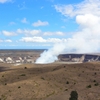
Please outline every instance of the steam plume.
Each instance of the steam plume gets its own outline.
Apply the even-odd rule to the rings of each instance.
[[[80,29],[76,32],[73,32],[74,35],[70,38],[67,38],[65,42],[60,43],[56,44],[50,49],[48,51],[44,51],[41,55],[39,59],[37,59],[36,63],[50,63],[55,61],[56,59],[57,61],[57,57],[59,54],[66,53],[93,53],[100,52],[100,3],[98,3],[96,4],[94,0],[84,0],[86,1],[82,3],[84,3],[86,3],[83,8],[79,8],[81,9],[81,11],[76,11],[77,13],[75,17],[76,18],[76,22],[79,26]],[[88,8],[89,3],[90,4],[93,5],[94,9],[96,12],[96,13],[92,11],[91,10],[89,7],[89,11],[86,11],[87,13],[84,12],[84,9]],[[61,6],[58,10],[64,15],[64,14],[67,15],[65,14],[69,15],[68,14],[63,12],[64,10],[64,8],[62,12],[61,10]],[[96,0],[96,2],[98,2],[98,0]],[[82,4],[81,2],[81,6]],[[78,6],[79,7],[79,3]],[[72,10],[71,12],[73,12]],[[82,12],[83,10],[83,14]],[[92,9],[93,11],[93,8]]]

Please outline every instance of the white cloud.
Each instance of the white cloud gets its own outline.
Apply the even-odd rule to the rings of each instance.
[[[47,41],[41,37],[35,37],[37,36],[33,37],[24,37],[19,41],[28,42],[37,42],[39,43],[42,42],[40,43],[45,42]]]
[[[17,34],[15,32],[11,32],[3,30],[4,31],[0,32],[6,36],[15,36]]]
[[[65,29],[66,27],[65,26],[61,26],[61,28]]]
[[[43,36],[44,35],[46,36],[55,35],[59,35],[64,36],[62,35],[66,34],[60,31],[56,31],[58,32],[44,32]]]
[[[53,35],[53,32],[44,32],[44,34],[42,35],[48,36]]]
[[[41,33],[41,30],[31,30],[23,29],[25,30],[19,29],[17,29],[17,33],[22,33],[26,35],[27,36],[33,35],[31,36],[37,35]]]
[[[1,40],[0,38],[0,42],[3,42],[2,38]]]
[[[96,40],[100,39],[100,17],[98,16],[97,16],[90,14],[86,14],[84,15],[77,15],[76,17],[76,21],[80,26],[81,30],[74,35],[74,37],[78,37],[83,38],[86,40],[94,40],[92,39]]]
[[[17,23],[13,22],[10,22],[9,25],[15,25]]]
[[[31,36],[42,36],[40,35],[47,36],[64,36],[66,33],[60,31],[52,32],[48,31],[50,32],[44,32],[40,30],[32,29],[34,30],[24,29],[18,29],[14,31],[8,31],[4,30],[0,32],[0,34],[2,34],[6,36],[15,36],[21,34],[22,34],[28,37]]]
[[[86,26],[90,28],[92,28],[99,25],[100,23],[100,17],[92,14],[85,14],[83,15],[77,15],[76,18],[76,22],[82,26],[85,27],[83,26],[87,27]]]
[[[54,0],[48,0],[46,1],[52,2],[56,1]]]
[[[46,26],[50,24],[46,21],[43,22],[39,20],[38,21],[33,23],[32,26],[37,27],[42,26]]]
[[[23,23],[27,24],[28,22],[26,18],[24,18],[20,21]]]
[[[27,9],[26,4],[25,0],[24,2],[23,0],[22,4],[18,5],[18,7],[20,10],[24,10]]]
[[[78,15],[89,14],[100,15],[100,0],[84,0],[84,1],[80,3],[75,5],[76,4],[72,5],[56,5],[54,6],[56,10],[62,14],[62,15],[67,16],[73,17]]]
[[[1,3],[11,2],[13,0],[0,0],[0,4]]]
[[[53,43],[66,42],[68,40],[64,39],[54,38],[50,38],[44,39],[43,37],[39,37],[33,36],[35,37],[22,37],[22,39],[20,39],[20,41],[25,42],[31,42],[44,43]]]
[[[55,33],[58,35],[64,35],[64,33],[59,31]]]
[[[22,33],[26,35],[26,36],[30,36],[30,35],[34,36],[37,35],[41,35],[42,34],[46,36],[54,35],[58,36],[56,35],[60,36],[58,35],[62,36],[66,34],[66,33],[60,31],[54,32],[43,32],[40,30],[31,30],[23,29],[25,30],[19,29],[17,29],[17,33]]]
[[[13,41],[9,39],[3,41],[11,43]]]
[[[39,9],[43,9],[45,7],[43,6]]]
[[[46,40],[49,44],[49,42],[54,43],[66,42],[68,40],[66,39],[54,38],[49,38]]]
[[[25,32],[21,29],[17,29],[17,33],[22,33]]]
[[[0,39],[0,42],[6,42],[11,43],[13,41],[9,39]]]

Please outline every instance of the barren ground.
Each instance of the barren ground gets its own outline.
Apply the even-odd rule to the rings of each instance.
[[[92,63],[71,64],[67,64],[63,63],[63,64],[58,63],[48,64],[25,64],[17,66],[16,66],[9,64],[4,64],[0,63],[0,100],[69,100],[70,95],[71,91],[72,91],[76,90],[78,94],[78,100],[100,100],[100,62],[94,62]]]

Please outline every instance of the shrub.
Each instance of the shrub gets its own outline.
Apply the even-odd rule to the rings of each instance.
[[[64,68],[66,67],[65,65]]]
[[[95,82],[96,82],[96,80],[92,81]]]
[[[91,88],[91,85],[88,85],[87,88]]]
[[[94,85],[94,86],[98,86],[100,84],[97,83],[95,84]]]
[[[66,83],[67,84],[69,84],[68,80]]]
[[[75,82],[74,85],[76,84]]]
[[[98,74],[96,73],[95,71],[94,75]]]
[[[65,91],[68,91],[68,89],[65,89]]]
[[[22,74],[19,76],[26,76],[26,74]]]
[[[4,77],[4,75],[1,76]]]
[[[77,91],[72,91],[70,95],[71,97],[70,96],[69,100],[78,100],[78,95]]]
[[[21,88],[19,85],[18,88]]]
[[[44,77],[41,77],[42,80],[45,80]]]
[[[27,67],[24,67],[24,69],[27,69]]]

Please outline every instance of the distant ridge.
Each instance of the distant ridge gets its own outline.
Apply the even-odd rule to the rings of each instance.
[[[87,62],[100,61],[100,54],[60,54],[58,57],[59,62],[60,61],[71,62]]]

